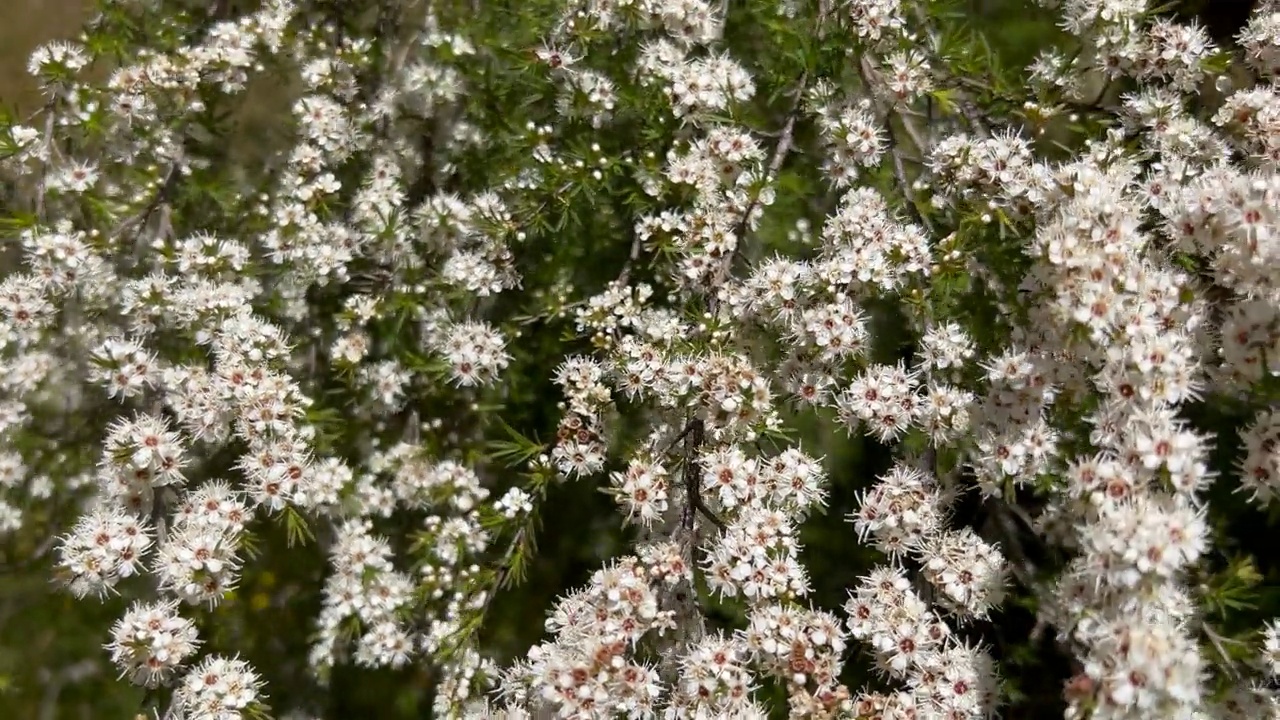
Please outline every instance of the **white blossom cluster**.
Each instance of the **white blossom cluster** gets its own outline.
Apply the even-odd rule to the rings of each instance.
[[[977,209],[982,223],[1035,221],[1035,237],[1021,250],[1031,265],[1016,290],[988,274],[982,278],[998,293],[1017,291],[1026,314],[1003,350],[980,359],[966,330],[952,322],[924,329],[919,366],[870,362],[865,298],[907,292],[962,256],[933,254],[926,228],[898,219],[871,188],[850,189],[823,228],[824,251],[816,260],[765,259],[743,285],[725,275],[760,209],[772,203],[770,156],[752,136],[714,126],[668,157],[667,179],[695,189],[691,205],[645,217],[637,227],[639,241],[674,247],[673,281],[707,299],[710,313],[678,335],[651,332],[648,325],[666,318],[646,305],[653,293],[615,286],[591,299],[592,313],[578,322],[607,348],[606,360],[574,359],[560,374],[571,414],[555,450],[567,475],[598,473],[611,405],[651,399],[659,407],[693,412],[693,421],[670,416],[610,484],[628,519],[676,538],[692,522],[720,530],[706,553],[710,586],[756,602],[805,592],[793,559],[791,522],[755,511],[768,481],[756,459],[716,434],[725,410],[748,413],[754,408],[721,393],[692,397],[670,377],[679,342],[691,332],[707,339],[711,362],[733,343],[733,322],[757,322],[789,343],[784,386],[803,404],[832,407],[843,422],[889,444],[919,430],[941,449],[960,443],[966,468],[985,497],[1001,499],[1050,484],[1057,493],[1041,519],[1044,528],[1069,523],[1056,538],[1079,553],[1060,581],[1048,619],[1081,655],[1089,692],[1072,697],[1073,709],[1087,702],[1092,717],[1180,717],[1205,710],[1204,663],[1183,578],[1208,549],[1203,492],[1214,477],[1207,454],[1211,438],[1191,427],[1177,409],[1210,393],[1241,394],[1271,374],[1275,296],[1273,165],[1266,165],[1271,96],[1265,84],[1228,99],[1214,122],[1237,136],[1221,136],[1186,110],[1184,97],[1201,83],[1212,43],[1198,26],[1142,18],[1145,3],[1078,2],[1063,7],[1065,28],[1098,42],[1064,76],[1081,78],[1093,63],[1111,77],[1133,77],[1144,88],[1124,98],[1127,126],[1088,146],[1081,158],[1058,163],[1039,160],[1031,142],[1017,132],[973,125],[927,146],[932,207],[945,213]],[[995,712],[996,683],[990,658],[954,636],[914,592],[903,569],[884,569],[852,603],[855,635],[873,643],[890,673],[916,689],[911,695],[865,696],[858,712],[885,718],[905,711],[980,716]],[[945,527],[950,484],[898,465],[866,495],[854,518],[860,535],[894,559],[917,562],[943,613],[982,618],[1000,603],[1009,576],[1004,555],[971,529]],[[871,97],[839,108],[819,102],[831,182],[840,189],[858,180],[858,168],[888,162],[884,115]],[[1259,502],[1270,500],[1275,444],[1268,413],[1244,430],[1243,486]],[[853,3],[848,9],[858,36],[881,48],[904,27],[896,4]],[[1199,281],[1169,261],[1168,251],[1203,257],[1229,299],[1212,309],[1197,290]],[[1058,407],[1076,407],[1086,397],[1098,398],[1082,431],[1057,424]],[[739,652],[724,650],[734,690],[750,682]],[[1231,142],[1264,162],[1256,171],[1233,163]],[[680,487],[696,457],[705,475],[694,491]],[[682,357],[684,375],[709,384],[713,374]],[[1243,36],[1252,45],[1271,10],[1263,8]],[[792,689],[792,713],[814,716],[808,707]],[[1226,318],[1218,334],[1205,325],[1213,311]],[[759,564],[735,566],[739,553]]]
[[[643,546],[638,557],[627,557],[595,573],[587,587],[562,598],[547,620],[547,629],[554,639],[531,648],[526,659],[505,670],[501,688],[517,706],[548,703],[565,716],[611,715],[620,712],[634,715],[652,712],[660,694],[657,670],[627,657],[644,635],[670,629],[675,611],[662,609],[661,588],[688,587],[691,577],[676,545]]]
[[[3,278],[4,434],[27,431],[78,440],[77,453],[95,452],[90,469],[56,481],[57,492],[81,495],[83,516],[57,542],[57,576],[75,596],[159,597],[136,602],[111,632],[110,658],[134,685],[172,687],[171,701],[155,713],[171,720],[259,718],[266,709],[262,677],[242,659],[215,654],[202,655],[195,606],[218,609],[241,602],[235,593],[272,524],[286,526],[290,539],[320,539],[332,564],[310,665],[322,677],[336,660],[395,668],[451,639],[478,596],[467,582],[490,539],[482,524],[488,492],[475,472],[413,440],[382,451],[364,444],[348,456],[334,447],[317,404],[317,368],[331,365],[355,385],[358,420],[401,423],[415,373],[373,341],[370,326],[397,313],[369,291],[348,297],[337,323],[306,302],[308,289],[361,284],[368,265],[394,267],[390,282],[398,293],[426,292],[398,277],[406,272],[425,277],[421,243],[433,241],[439,278],[479,297],[519,286],[507,247],[513,223],[497,191],[463,201],[444,193],[409,202],[400,156],[387,141],[385,122],[405,112],[451,114],[462,92],[457,70],[429,61],[428,52],[399,70],[373,107],[355,107],[371,44],[350,36],[337,43],[308,3],[272,0],[253,13],[211,23],[206,32],[182,35],[183,18],[155,20],[178,39],[169,50],[142,54],[98,84],[76,77],[97,58],[84,46],[63,42],[40,47],[28,66],[50,100],[40,123],[6,128],[5,172],[36,179],[34,223],[21,233],[22,269]],[[182,192],[212,167],[197,151],[207,99],[241,96],[266,65],[288,60],[304,90],[292,107],[297,136],[265,193],[235,200],[260,232],[235,234],[192,226],[199,219],[174,212]],[[435,363],[462,389],[492,387],[511,360],[502,330],[463,312],[445,316],[418,308],[403,319],[418,338],[414,362]],[[0,486],[0,530],[21,530],[26,502],[50,498],[56,482],[26,467],[22,453],[5,454]],[[395,511],[414,515],[431,554],[420,575],[396,570],[390,546],[369,528]],[[342,164],[377,147],[361,185],[344,189]],[[466,54],[467,42],[436,31],[420,37],[420,49]],[[38,426],[45,408],[86,416],[61,428]],[[521,518],[532,506],[514,487],[503,502],[509,518]],[[95,227],[74,209],[88,196],[101,204]],[[474,654],[456,670],[469,678],[484,661]],[[110,143],[78,142],[91,131],[113,136]],[[451,142],[471,142],[464,123]],[[10,503],[9,490],[22,491],[24,503]]]

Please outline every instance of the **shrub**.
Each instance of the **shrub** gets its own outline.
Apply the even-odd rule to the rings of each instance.
[[[991,8],[1018,25],[1017,36],[952,0],[622,1],[102,0],[78,40],[41,45],[28,64],[45,101],[32,115],[0,121],[6,272],[1,283],[0,554],[5,572],[2,677],[21,717],[138,712],[167,720],[345,717],[986,718],[1280,718],[1280,558],[1272,548],[1280,464],[1280,5],[1259,2],[1243,26],[1213,37],[1187,13],[1139,0],[1072,0]]]

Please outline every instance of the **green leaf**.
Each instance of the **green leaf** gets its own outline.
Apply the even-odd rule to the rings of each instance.
[[[496,440],[489,443],[489,454],[492,459],[502,462],[510,467],[522,467],[545,451],[544,445],[526,437],[506,423],[501,417],[494,415],[493,419],[511,439],[507,440]]]
[[[287,535],[287,546],[291,548],[297,545],[305,545],[315,541],[315,537],[304,518],[291,506],[286,506],[283,514]]]

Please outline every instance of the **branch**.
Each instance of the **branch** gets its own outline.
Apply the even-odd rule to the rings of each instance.
[[[115,238],[132,228],[136,228],[132,238],[133,243],[137,241],[153,215],[163,205],[167,205],[172,199],[179,184],[183,159],[183,153],[180,147],[177,155],[173,160],[163,180],[150,201],[143,210],[122,222],[110,232],[110,237]]]
[[[858,58],[859,75],[865,87],[867,94],[881,116],[889,141],[889,152],[896,181],[907,202],[906,203],[913,217],[923,225],[930,235],[935,234],[935,227],[917,206],[915,193],[910,179],[907,175],[902,154],[901,144],[896,135],[892,120],[896,113],[902,121],[903,127],[920,153],[927,153],[929,148],[905,115],[885,105],[876,92],[871,56],[864,54]]]
[[[798,86],[793,94],[793,105],[779,134],[779,138],[766,169],[765,181],[772,183],[793,146],[795,125],[800,113],[800,108],[808,80],[807,69],[801,76]],[[761,193],[757,193],[748,204],[735,231],[738,240],[734,251],[724,258],[723,263],[724,272],[728,274],[738,250],[745,243],[750,227],[750,218],[759,205]],[[719,306],[719,294],[713,291],[709,294],[708,311],[713,318],[717,313]]]
[[[1223,636],[1214,629],[1208,622],[1201,624],[1201,628],[1211,645],[1221,658],[1223,662],[1223,668],[1231,678],[1238,680],[1241,675],[1235,661],[1226,647],[1227,643],[1239,645],[1240,641]]]
[[[911,213],[924,227],[930,235],[935,235],[935,229],[932,223],[919,209],[912,184],[906,173],[900,147],[895,135],[891,122],[886,118],[885,126],[890,142],[890,154],[897,183],[906,200]]]

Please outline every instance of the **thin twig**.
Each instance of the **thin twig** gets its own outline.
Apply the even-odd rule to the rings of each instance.
[[[931,236],[935,234],[935,229],[931,221],[919,210],[914,190],[905,170],[902,154],[890,121],[886,118],[885,126],[891,144],[890,154],[896,180],[906,200],[907,205],[913,217],[921,223]]]
[[[920,153],[927,153],[928,149],[925,142],[906,117],[894,112],[894,108],[886,106],[877,95],[873,79],[873,69],[871,57],[864,53],[858,60],[859,74],[869,98],[876,108],[882,119],[889,141],[889,152],[896,180],[913,217],[921,223],[931,236],[936,232],[931,221],[918,209],[911,179],[907,176],[901,146],[892,122],[894,113],[900,115],[903,127]]]
[[[1232,678],[1237,679],[1241,676],[1235,661],[1231,656],[1226,648],[1227,643],[1239,644],[1239,641],[1224,637],[1220,634],[1208,623],[1202,623],[1202,630],[1212,646],[1223,659],[1226,671]]]
[[[765,182],[773,182],[781,168],[793,146],[795,125],[800,113],[801,106],[808,79],[807,69],[801,76],[798,86],[794,92],[794,103],[780,132],[778,141],[766,169]],[[723,259],[722,264],[725,274],[729,273],[738,250],[744,245],[750,226],[751,216],[759,205],[761,193],[757,193],[748,204],[736,229],[737,247]],[[708,312],[714,318],[719,308],[719,295],[713,290],[708,297]]]
[[[631,272],[638,260],[642,248],[643,242],[641,235],[635,232],[632,242],[628,258],[623,267],[617,279],[617,283],[621,286],[626,286],[629,281]]]
[[[110,232],[110,237],[114,239],[128,230],[136,228],[132,240],[136,242],[154,214],[162,205],[166,205],[171,201],[179,183],[183,155],[181,149],[170,166],[163,180],[147,206],[140,212],[126,219]]]

